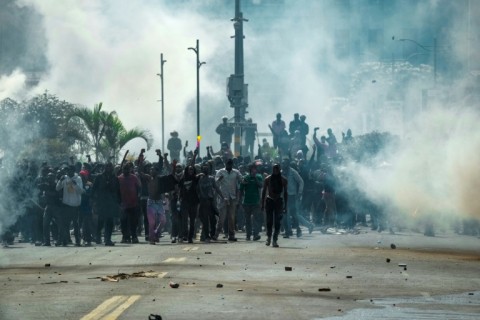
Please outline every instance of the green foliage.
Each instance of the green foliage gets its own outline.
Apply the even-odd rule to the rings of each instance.
[[[340,144],[339,150],[343,157],[360,163],[371,164],[375,159],[378,156],[383,152],[387,152],[396,148],[400,142],[399,137],[386,132],[381,133],[375,131],[370,133],[358,136],[356,136],[354,142],[349,145]]]
[[[94,150],[97,161],[106,160],[112,155],[117,159],[119,151],[130,141],[137,138],[143,139],[147,144],[148,150],[152,144],[151,134],[147,131],[136,128],[128,131],[114,111],[108,112],[102,110],[102,102],[96,105],[91,109],[60,100],[55,96],[46,92],[20,103],[8,98],[0,102],[0,132],[2,139],[0,139],[0,150],[3,154],[12,159],[20,157],[57,164],[67,160],[72,155],[84,155]]]

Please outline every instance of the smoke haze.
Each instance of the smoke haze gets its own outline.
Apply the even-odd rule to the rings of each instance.
[[[480,189],[480,134],[476,127],[480,119],[477,98],[472,102],[461,97],[469,95],[466,83],[471,70],[478,69],[479,41],[472,41],[476,22],[480,16],[480,6],[473,1],[393,1],[374,7],[375,1],[352,1],[242,0],[243,16],[250,20],[244,24],[245,82],[249,84],[249,115],[258,124],[259,132],[268,132],[268,125],[280,111],[288,125],[295,111],[306,115],[311,132],[318,125],[323,135],[330,126],[338,137],[350,127],[355,135],[374,131],[392,131],[403,139],[400,148],[380,156],[377,163],[388,162],[388,167],[347,167],[356,174],[358,184],[374,198],[381,198],[393,208],[409,214],[451,213],[455,215],[480,217],[480,201],[476,195]],[[223,115],[234,117],[225,94],[226,79],[234,70],[234,31],[231,19],[234,15],[234,1],[215,0],[149,1],[103,0],[91,1],[17,0],[16,5],[34,10],[40,15],[44,32],[47,66],[38,86],[28,92],[21,84],[25,77],[19,69],[0,76],[0,99],[7,97],[20,100],[47,90],[70,102],[90,106],[102,101],[106,110],[116,110],[127,127],[141,127],[151,131],[155,140],[154,149],[161,145],[160,79],[160,53],[164,53],[165,105],[165,142],[170,131],[177,130],[182,140],[196,140],[196,56],[188,47],[195,47],[196,38],[200,40],[200,60],[207,63],[200,68],[202,146],[220,147],[214,130]],[[422,90],[433,89],[434,71],[438,76],[437,93],[447,90],[459,96],[431,99],[427,110],[422,106]],[[432,69],[432,33],[438,41],[438,70]],[[384,108],[383,101],[398,101],[405,100],[402,111]],[[430,47],[426,53],[411,43],[397,40],[408,37]],[[145,146],[134,143],[128,147],[138,150]],[[369,39],[364,46],[361,39]]]

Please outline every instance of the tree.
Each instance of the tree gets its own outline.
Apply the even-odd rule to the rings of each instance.
[[[105,138],[102,144],[102,152],[105,158],[108,158],[110,155],[114,157],[115,163],[118,158],[118,154],[123,147],[129,142],[137,138],[143,139],[147,145],[147,150],[151,148],[153,141],[152,137],[149,131],[136,128],[127,131],[122,122],[117,116],[115,115],[110,117],[106,123]]]
[[[0,147],[6,156],[13,161],[17,158],[22,157],[34,160],[48,161],[56,164],[67,160],[71,154],[81,153],[84,136],[84,127],[77,121],[68,122],[70,115],[74,108],[73,104],[59,99],[55,96],[46,92],[21,103],[8,99],[3,100],[0,105],[0,117],[2,121],[0,127],[0,132],[2,136]]]
[[[86,107],[76,107],[71,116],[72,118],[75,117],[81,119],[86,128],[90,136],[89,143],[94,149],[96,162],[98,161],[101,148],[102,139],[105,137],[106,127],[107,129],[107,123],[111,123],[116,116],[115,110],[109,113],[102,110],[103,103],[101,101],[98,105],[97,103],[92,110]]]

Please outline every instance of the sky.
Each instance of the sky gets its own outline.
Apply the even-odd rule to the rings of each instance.
[[[292,120],[294,111],[306,115],[310,128],[319,127],[322,134],[331,126],[338,139],[350,127],[354,135],[391,129],[402,137],[402,148],[378,160],[389,163],[388,175],[383,169],[350,167],[345,169],[358,174],[358,185],[368,185],[373,197],[379,197],[407,213],[460,212],[461,216],[479,216],[480,201],[471,190],[480,190],[479,158],[480,140],[476,124],[480,118],[477,104],[469,102],[467,92],[470,71],[480,69],[476,64],[479,41],[472,41],[478,29],[473,21],[479,20],[480,6],[464,1],[393,1],[394,6],[374,6],[379,1],[287,0],[242,0],[243,16],[249,20],[244,23],[245,82],[249,84],[249,116],[258,124],[259,132],[266,133],[277,112],[282,112],[285,122]],[[20,101],[46,90],[70,102],[92,107],[102,101],[106,111],[115,110],[127,128],[139,127],[151,131],[155,140],[152,150],[161,147],[160,60],[161,52],[166,62],[164,68],[165,144],[172,130],[178,131],[182,140],[196,141],[196,55],[190,48],[200,41],[200,61],[207,63],[200,68],[200,113],[202,145],[220,146],[214,130],[223,116],[234,117],[226,96],[226,79],[234,70],[234,46],[233,33],[234,1],[220,0],[83,0],[16,0],[16,6],[33,8],[43,21],[28,42],[27,50],[43,50],[47,64],[39,85],[30,90],[23,86],[25,75],[20,67],[7,74],[0,75],[0,99],[10,97]],[[384,101],[395,97],[398,91],[405,92],[404,114],[383,110]],[[438,40],[438,84],[434,91],[432,51],[433,37]],[[437,98],[431,100],[428,111],[422,109],[422,93],[424,89]],[[357,54],[354,58],[341,54],[346,37],[348,47]],[[410,42],[398,41],[403,38],[413,39],[430,49],[425,52]],[[126,146],[135,152],[145,147],[140,140]],[[39,44],[38,30],[43,30],[44,43]],[[391,81],[403,80],[397,89],[392,87]],[[350,14],[345,15],[345,3],[350,3]],[[448,88],[454,98],[441,95]],[[384,115],[371,122],[371,116],[379,113]],[[156,158],[151,151],[146,157]],[[463,75],[452,74],[453,69]],[[370,30],[383,30],[378,34]]]

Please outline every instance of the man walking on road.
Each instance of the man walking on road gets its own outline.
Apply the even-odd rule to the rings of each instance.
[[[278,247],[278,237],[280,230],[282,216],[282,212],[286,212],[288,200],[287,187],[288,183],[286,179],[282,177],[279,164],[275,164],[272,170],[272,174],[266,178],[263,185],[261,207],[262,212],[265,208],[266,216],[266,220],[267,238],[266,245],[269,246],[272,239],[272,227],[274,228],[273,233],[273,247]],[[282,197],[282,192],[283,194],[283,200]]]
[[[217,171],[215,179],[224,197],[224,198],[219,201],[218,207],[220,214],[216,229],[215,239],[217,239],[224,225],[225,217],[228,221],[228,241],[238,241],[235,237],[235,212],[238,201],[239,191],[238,186],[242,179],[241,173],[237,169],[233,169],[233,159],[228,159],[224,168]]]

